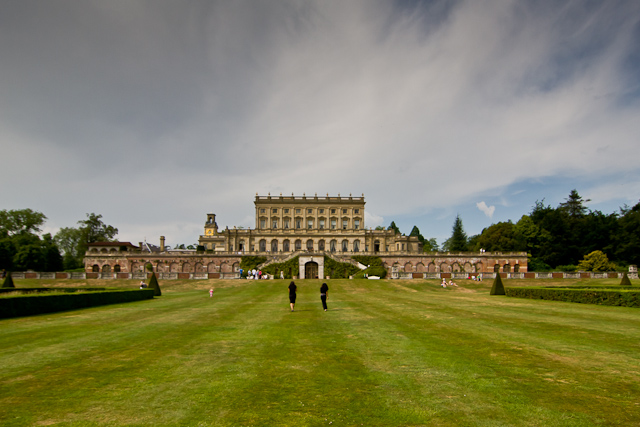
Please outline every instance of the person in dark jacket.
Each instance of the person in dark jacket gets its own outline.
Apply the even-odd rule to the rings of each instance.
[[[328,296],[328,291],[329,289],[326,283],[323,283],[320,289],[320,291],[321,299],[324,310],[325,311],[327,311],[327,305],[326,301]]]
[[[296,298],[296,291],[297,287],[294,282],[292,280],[288,288],[289,289],[289,293],[290,307],[293,313],[294,309]]]

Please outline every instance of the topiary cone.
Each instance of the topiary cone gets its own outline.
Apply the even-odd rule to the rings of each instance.
[[[505,290],[499,273],[496,273],[496,276],[493,283],[490,293],[490,295],[505,295]]]
[[[623,286],[632,286],[632,285],[629,278],[628,277],[627,273],[625,272],[623,275],[620,285]]]
[[[7,275],[4,280],[1,287],[4,288],[15,288],[11,274],[11,272],[8,272]]]
[[[153,272],[149,284],[149,288],[152,288],[154,291],[154,296],[161,296],[161,292],[157,279],[155,272]]]

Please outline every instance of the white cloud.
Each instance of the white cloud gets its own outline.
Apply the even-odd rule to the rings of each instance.
[[[133,241],[158,234],[181,243],[195,240],[207,212],[217,213],[219,226],[252,225],[254,193],[364,194],[375,215],[365,220],[368,227],[382,224],[382,217],[427,218],[447,212],[451,219],[470,200],[484,198],[482,211],[491,219],[495,202],[488,197],[516,183],[560,176],[575,176],[576,186],[585,195],[598,179],[597,195],[634,171],[640,111],[636,24],[640,18],[640,2],[594,4],[570,1],[561,7],[525,1],[426,2],[404,7],[388,1],[351,1],[209,2],[178,5],[171,1],[94,3],[59,0],[54,6],[42,3],[37,12],[17,1],[0,15],[0,55],[4,60],[0,83],[0,143],[6,163],[0,171],[0,188],[6,208],[30,207],[42,211],[58,226],[72,226],[88,212],[102,213],[121,229],[120,238]],[[614,194],[638,200],[636,186],[630,185]]]
[[[495,210],[495,206],[487,206],[487,204],[483,201],[481,202],[476,203],[477,208],[484,213],[487,217],[492,218],[493,214]]]

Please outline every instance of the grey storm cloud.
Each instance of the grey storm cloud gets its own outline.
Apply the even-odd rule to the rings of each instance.
[[[218,212],[220,224],[252,226],[252,198],[256,193],[365,194],[372,224],[399,217],[425,218],[466,203],[472,207],[511,186],[549,177],[573,177],[604,200],[634,198],[640,190],[634,157],[639,131],[640,2],[630,1],[596,3],[585,1],[348,1],[24,1],[2,0],[0,18],[0,145],[2,149],[1,188],[6,209],[31,207],[47,214],[51,228],[71,226],[87,212],[98,212],[120,229],[120,237],[131,241],[164,234],[175,243],[196,241],[206,212]]]

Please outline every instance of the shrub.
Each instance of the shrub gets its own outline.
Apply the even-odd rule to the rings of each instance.
[[[2,286],[2,288],[15,288],[11,274],[11,272],[8,272],[7,275],[4,280]]]
[[[153,272],[149,284],[149,288],[154,290],[154,296],[161,296],[161,292],[157,279],[155,272]]]
[[[387,274],[387,271],[384,267],[381,258],[374,256],[369,256],[357,255],[352,257],[355,260],[359,262],[364,265],[369,266],[365,270],[361,270],[354,275],[354,278],[364,278],[365,274],[369,276],[378,276],[381,278],[385,278]]]
[[[267,258],[263,256],[242,256],[240,263],[240,267],[246,272],[255,268],[259,265],[267,261]]]
[[[283,271],[284,278],[289,279],[299,275],[299,257],[297,256],[283,263],[274,263],[269,265],[262,269],[263,273],[271,274],[274,278],[280,278],[280,271]]]
[[[625,272],[623,275],[620,285],[623,286],[632,286],[632,285],[629,278],[628,277],[627,273]]]
[[[324,258],[325,267],[324,271],[326,275],[331,277],[331,279],[347,278],[356,274],[361,271],[358,267],[349,263],[344,263],[338,262],[326,256]]]
[[[502,282],[500,274],[498,273],[495,278],[490,292],[490,295],[505,295],[505,289]]]
[[[556,267],[554,270],[562,272],[575,272],[578,270],[578,266],[574,265],[558,265],[560,266],[556,266]]]

